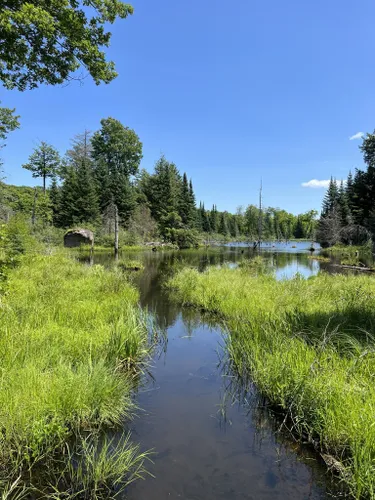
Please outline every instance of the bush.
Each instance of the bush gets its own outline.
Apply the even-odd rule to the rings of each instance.
[[[180,249],[195,248],[199,247],[201,240],[199,233],[195,230],[183,229],[169,229],[166,233],[166,238],[171,242],[177,245]]]

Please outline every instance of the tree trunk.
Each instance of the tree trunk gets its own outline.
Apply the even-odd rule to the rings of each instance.
[[[43,175],[43,192],[45,196],[46,190],[46,175]]]
[[[37,188],[34,188],[34,198],[32,212],[32,224],[34,227],[35,223],[36,207],[36,206],[38,191],[37,193]]]
[[[118,212],[117,205],[114,206],[115,210],[115,237],[114,246],[115,260],[118,260],[119,252],[119,227]]]

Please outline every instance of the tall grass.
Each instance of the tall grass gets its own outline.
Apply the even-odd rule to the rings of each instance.
[[[6,293],[0,299],[0,479],[8,479],[8,490],[21,475],[18,489],[34,482],[33,471],[64,450],[67,442],[78,439],[81,431],[97,432],[107,426],[119,425],[132,414],[134,407],[131,397],[133,382],[147,357],[147,330],[137,307],[138,293],[124,278],[123,273],[105,271],[101,266],[85,267],[63,253],[22,257],[19,267],[9,273]],[[25,483],[25,470],[29,470],[28,477]],[[128,463],[130,473],[131,459]]]
[[[375,323],[375,280],[367,276],[320,275],[307,280],[297,277],[289,281],[277,281],[273,276],[248,272],[248,269],[212,269],[202,274],[190,269],[183,270],[172,279],[169,285],[180,302],[218,313],[227,321],[229,333],[226,340],[233,367],[245,381],[249,376],[274,406],[282,411],[291,430],[314,445],[324,456],[331,455],[342,465],[343,478],[348,484],[355,498],[375,498],[375,431],[374,420],[375,398],[375,346],[372,334]]]

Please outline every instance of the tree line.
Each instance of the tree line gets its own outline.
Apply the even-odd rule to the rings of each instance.
[[[318,239],[323,246],[331,246],[338,243],[362,245],[375,239],[375,131],[366,135],[360,148],[363,154],[365,169],[355,169],[354,175],[350,171],[346,180],[339,183],[335,178],[331,177],[328,189],[323,200],[321,215],[319,222],[317,235]]]
[[[62,156],[52,145],[42,142],[34,150],[23,167],[42,180],[42,188],[34,192],[34,199],[28,207],[33,219],[52,224],[56,227],[65,228],[88,224],[96,228],[108,228],[109,234],[113,225],[112,216],[114,205],[118,213],[122,227],[139,240],[158,238],[183,246],[194,246],[200,239],[243,238],[258,240],[260,223],[263,239],[314,238],[316,211],[311,211],[297,216],[277,208],[266,208],[262,211],[254,205],[250,205],[245,209],[240,207],[235,214],[218,210],[216,205],[207,210],[202,202],[197,206],[192,180],[163,156],[157,160],[152,174],[140,168],[142,156],[142,143],[136,132],[112,117],[101,120],[101,128],[92,134],[87,130],[73,138],[71,148]]]

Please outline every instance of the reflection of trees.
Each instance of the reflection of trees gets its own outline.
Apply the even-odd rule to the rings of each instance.
[[[228,263],[238,263],[243,260],[251,258],[258,254],[249,247],[213,247],[205,249],[193,250],[158,252],[127,252],[123,255],[130,259],[140,260],[144,263],[145,270],[132,278],[139,289],[141,306],[149,310],[153,315],[158,328],[165,330],[174,324],[180,313],[187,324],[191,323],[193,328],[196,321],[196,314],[188,308],[181,308],[179,304],[175,303],[164,286],[167,280],[176,272],[186,266],[196,267],[201,273],[211,266],[216,266]],[[261,254],[269,265],[276,269],[283,269],[291,265],[302,266],[312,271],[315,263],[305,254],[266,251]],[[96,264],[101,264],[109,268],[114,262],[112,252],[94,254],[94,260]]]

